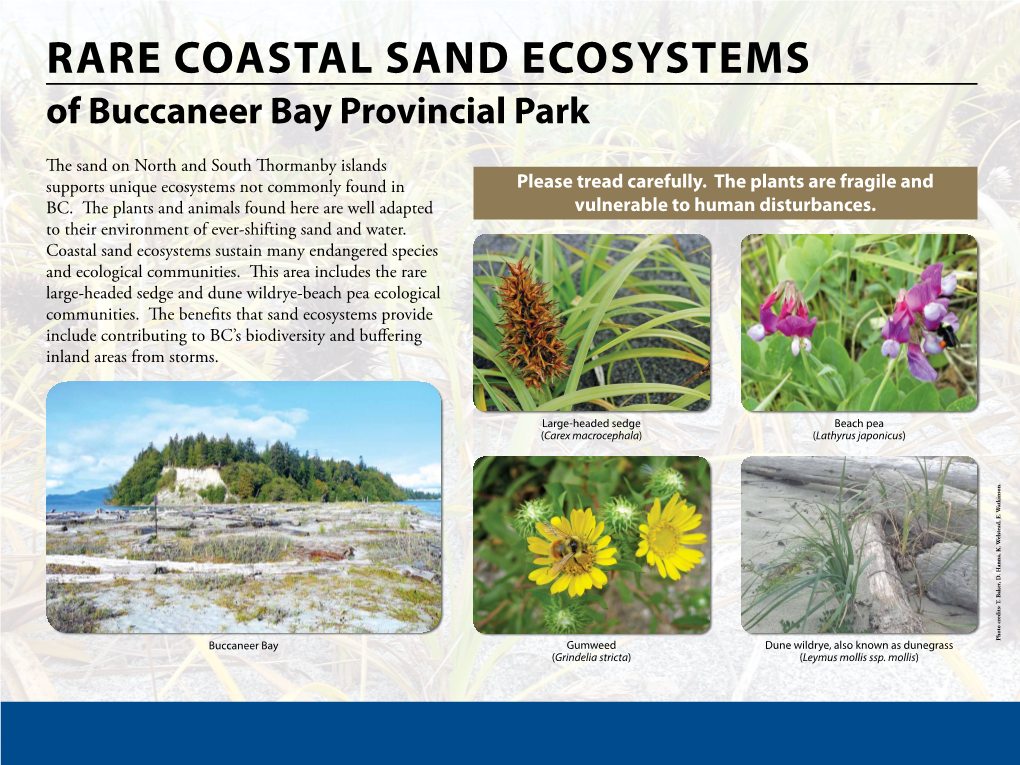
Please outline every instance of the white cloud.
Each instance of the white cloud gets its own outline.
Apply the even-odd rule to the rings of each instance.
[[[46,482],[46,489],[58,488],[63,485],[63,480],[49,479]]]
[[[422,466],[414,473],[392,474],[393,480],[401,487],[413,489],[430,489],[439,490],[441,486],[441,463],[433,463]]]

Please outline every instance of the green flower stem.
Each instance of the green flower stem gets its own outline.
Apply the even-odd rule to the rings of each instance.
[[[778,394],[780,390],[793,372],[789,372],[783,379],[760,403],[755,409],[754,411],[765,411],[767,407]]]
[[[869,411],[874,411],[879,401],[882,392],[891,375],[893,369],[902,353],[903,344],[901,344],[899,353],[889,361],[883,378],[881,383],[868,410]]]

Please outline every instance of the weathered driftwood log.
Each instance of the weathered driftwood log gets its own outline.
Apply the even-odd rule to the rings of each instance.
[[[924,632],[922,620],[910,605],[889,550],[884,543],[884,536],[879,515],[869,514],[859,519],[853,526],[852,537],[855,550],[860,550],[860,563],[870,561],[861,576],[859,583],[865,585],[870,592],[870,605],[869,626],[874,632],[886,634],[919,633]]]
[[[927,492],[929,496],[928,503],[919,505],[924,499],[926,491],[924,482],[891,470],[877,470],[868,485],[864,497],[865,505],[869,510],[890,514],[896,519],[898,527],[902,528],[909,514],[912,538],[930,532],[932,541],[960,541],[972,543],[976,541],[977,515],[977,495],[949,486],[943,486],[940,501],[935,495],[933,483],[929,481]]]
[[[813,483],[839,487],[845,458],[830,456],[800,457],[756,457],[747,457],[742,464],[742,471],[761,476],[794,483]],[[877,470],[892,469],[914,479],[923,480],[923,473],[918,462],[901,458],[892,459],[877,457],[847,457],[846,462],[846,472],[845,483],[859,488],[867,484]],[[945,484],[973,494],[977,492],[977,467],[971,463],[953,462],[949,467]],[[940,461],[929,459],[927,463],[929,485],[933,485],[940,472]]]
[[[934,601],[948,605],[960,606],[974,611],[978,611],[978,585],[977,552],[976,546],[951,543],[938,543],[916,559],[915,566],[918,575],[925,588],[925,594]]]

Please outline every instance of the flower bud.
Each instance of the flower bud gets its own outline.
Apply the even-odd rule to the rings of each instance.
[[[900,343],[892,339],[888,339],[883,343],[881,352],[883,356],[894,358],[894,357],[898,356],[900,348]]]
[[[800,337],[793,337],[791,345],[791,351],[794,356],[799,355],[800,349]]]
[[[951,273],[941,279],[941,295],[947,297],[952,295],[955,291],[957,284],[957,277],[955,273]]]
[[[812,345],[810,339],[806,337],[802,339],[802,346],[805,353],[810,353],[812,349]]]
[[[766,334],[764,326],[759,323],[749,328],[747,331],[749,337],[756,342],[761,342],[764,338]]]

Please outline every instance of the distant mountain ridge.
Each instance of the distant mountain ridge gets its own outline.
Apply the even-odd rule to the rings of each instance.
[[[110,487],[102,487],[104,488],[84,490],[73,494],[46,494],[46,510],[61,509],[67,507],[80,507],[84,505],[93,505],[98,508],[105,504],[111,493]]]
[[[233,441],[228,434],[219,439],[199,433],[181,438],[175,435],[161,450],[151,444],[136,456],[134,463],[112,489],[110,504],[120,506],[149,504],[158,493],[162,503],[179,498],[183,502],[287,502],[398,501],[418,499],[440,499],[440,494],[401,488],[389,474],[367,465],[362,458],[355,464],[347,460],[324,459],[304,453],[279,440],[260,451],[252,439]],[[177,468],[183,473],[201,469],[213,469],[218,472],[220,480],[211,480],[204,488],[178,483]]]

